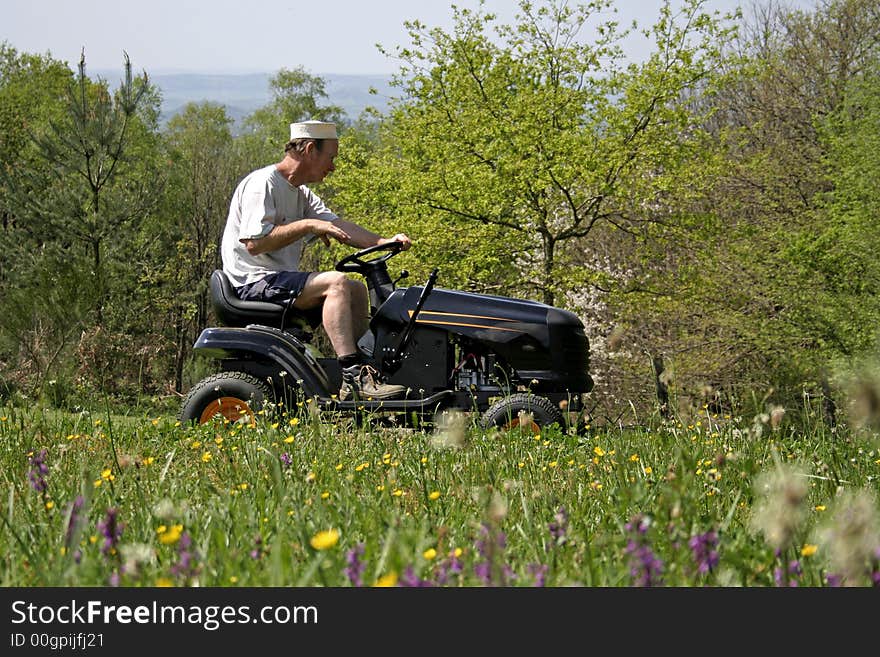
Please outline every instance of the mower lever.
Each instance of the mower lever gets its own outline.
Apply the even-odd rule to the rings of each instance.
[[[417,318],[426,299],[432,290],[436,281],[439,272],[439,268],[434,268],[427,281],[407,324],[402,333],[399,341],[393,353],[384,357],[383,362],[383,372],[390,373],[396,371],[402,365],[402,355],[410,340]]]
[[[408,278],[407,277],[409,276],[409,272],[405,269],[400,272],[400,273],[398,277],[393,281],[392,285],[395,289],[397,285],[402,279]]]

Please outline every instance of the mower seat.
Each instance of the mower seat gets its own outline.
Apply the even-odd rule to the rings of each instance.
[[[238,297],[230,281],[223,271],[218,269],[213,271],[209,283],[212,306],[217,319],[226,326],[243,327],[253,323],[282,329],[293,327],[307,333],[321,323],[321,306],[303,312],[293,307],[287,308],[278,304],[262,301],[245,301]]]

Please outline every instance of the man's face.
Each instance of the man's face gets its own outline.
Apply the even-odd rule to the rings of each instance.
[[[334,160],[337,155],[339,145],[338,140],[332,139],[328,140],[324,140],[321,149],[318,149],[316,142],[311,144],[309,150],[309,172],[310,182],[320,182],[328,175],[335,170]]]

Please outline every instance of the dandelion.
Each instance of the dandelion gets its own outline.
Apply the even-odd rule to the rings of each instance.
[[[363,587],[363,574],[366,568],[366,564],[361,561],[365,551],[365,547],[363,543],[359,543],[346,552],[346,567],[343,572],[348,578],[354,587]]]
[[[397,573],[392,571],[377,579],[374,586],[379,587],[392,587],[396,586],[398,580]]]
[[[337,544],[339,539],[339,532],[334,529],[317,532],[310,540],[310,545],[316,550],[325,550],[331,548]]]
[[[700,574],[710,573],[718,565],[719,559],[718,553],[716,549],[718,541],[717,533],[712,530],[703,534],[693,536],[689,540],[688,544],[692,551],[693,557],[697,564],[697,572]]]
[[[423,552],[423,558],[428,561],[431,561],[436,558],[437,552],[435,548],[429,548]]]
[[[101,553],[105,555],[115,553],[115,549],[122,535],[124,524],[118,521],[118,509],[111,508],[106,511],[105,518],[97,523],[97,529],[104,538],[101,549]]]
[[[815,555],[818,549],[818,546],[814,544],[805,544],[801,550],[801,556],[805,557],[809,557]]]
[[[439,491],[433,491],[429,493],[428,498],[431,501],[436,501],[440,496],[441,495]]]
[[[880,545],[880,524],[873,495],[867,490],[845,492],[835,504],[834,512],[827,524],[819,532],[819,542],[830,561],[831,570],[840,576],[840,583],[845,586],[859,586],[864,584],[864,578],[873,579],[876,568],[877,550]]]
[[[45,493],[48,486],[45,477],[50,473],[45,461],[47,456],[47,451],[44,447],[36,456],[32,453],[28,455],[28,459],[31,466],[29,473],[29,478],[31,486],[36,492]]]
[[[781,552],[790,546],[796,532],[807,515],[806,501],[808,490],[806,479],[801,473],[788,466],[780,466],[772,471],[764,473],[757,480],[756,491],[760,499],[750,522],[751,527],[764,535],[766,541],[777,551]]]
[[[179,524],[174,524],[170,529],[165,527],[164,525],[160,526],[157,530],[160,542],[165,545],[172,545],[178,542],[181,537],[183,529],[183,525]]]
[[[466,444],[467,438],[467,424],[468,420],[464,413],[452,410],[444,410],[435,420],[435,429],[431,441],[431,445],[435,448],[439,449],[450,448],[461,448]]]

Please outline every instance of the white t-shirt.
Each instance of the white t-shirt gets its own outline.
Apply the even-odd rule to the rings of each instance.
[[[235,189],[221,243],[221,254],[223,269],[235,287],[254,282],[271,273],[281,271],[298,270],[305,243],[314,239],[313,235],[272,252],[263,253],[256,256],[249,254],[241,240],[259,238],[268,234],[275,225],[283,225],[305,218],[311,218],[331,221],[339,218],[326,207],[321,199],[304,185],[295,187],[284,178],[274,164],[256,170],[245,177]]]

